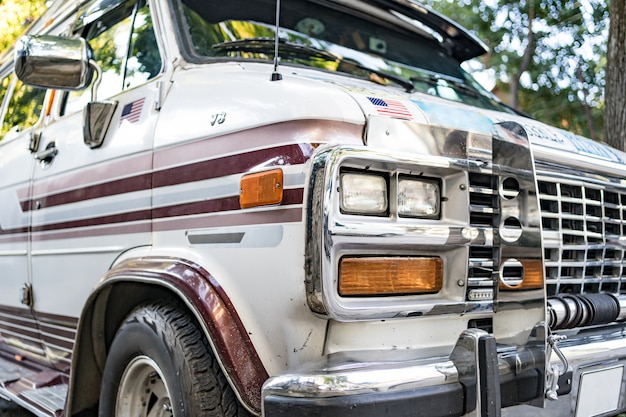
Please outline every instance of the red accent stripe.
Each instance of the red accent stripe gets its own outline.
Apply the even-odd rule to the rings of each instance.
[[[166,207],[156,208],[152,210],[143,210],[93,218],[58,223],[33,227],[32,232],[43,232],[76,228],[81,228],[123,223],[146,221],[155,219],[211,213],[241,210],[239,204],[239,196],[232,196],[213,200],[206,200],[182,204],[178,204]],[[303,189],[288,189],[284,191],[284,197],[282,205],[293,204],[300,204],[303,200]]]
[[[131,177],[108,182],[101,184],[88,186],[74,190],[37,198],[35,199],[39,204],[39,209],[73,203],[82,201],[138,191],[151,189],[151,174],[144,174],[137,176]],[[32,211],[34,204],[32,200],[27,200],[20,203],[23,212]]]
[[[295,144],[257,150],[250,152],[208,160],[155,172],[154,183],[155,188],[174,185],[196,181],[206,180],[235,174],[244,173],[259,165],[270,166],[296,165],[305,163],[311,155],[305,155],[302,151],[302,145]]]
[[[72,229],[56,232],[37,233],[32,235],[31,240],[34,242],[39,242],[52,240],[67,239],[85,237],[92,237],[118,235],[122,235],[140,233],[149,233],[153,230],[150,222],[146,221],[145,223],[137,224],[122,224],[109,226],[91,227],[86,230],[82,228]]]
[[[74,190],[61,192],[20,202],[22,211],[29,212],[34,206],[34,200],[38,203],[40,209],[74,203],[82,201],[155,188],[182,184],[190,182],[212,179],[233,174],[244,173],[254,167],[264,164],[270,166],[304,164],[311,155],[304,155],[301,144],[296,144],[265,149],[203,161],[178,167],[161,170],[153,173],[153,181],[150,174],[143,174],[93,185]]]

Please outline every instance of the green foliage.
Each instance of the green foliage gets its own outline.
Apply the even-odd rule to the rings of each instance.
[[[469,29],[485,42],[491,51],[480,59],[483,65],[495,70],[496,93],[508,104],[516,105],[521,110],[542,121],[600,140],[602,136],[606,42],[608,23],[608,5],[606,0],[590,0],[583,2],[576,0],[503,0],[496,1],[476,0],[424,0],[434,9],[450,17]]]
[[[34,20],[44,12],[45,8],[45,0],[0,0],[0,51],[4,51],[11,47],[15,41]]]

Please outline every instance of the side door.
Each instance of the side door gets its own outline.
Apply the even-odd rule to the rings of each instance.
[[[41,123],[42,108],[46,91],[23,84],[12,72],[12,65],[7,65],[4,72],[0,72],[0,103],[2,103],[0,122],[0,288],[0,341],[2,350],[8,350],[17,357],[28,357],[43,360],[44,352],[40,343],[36,322],[32,313],[32,297],[28,256],[30,211],[28,205],[31,181],[35,160],[30,150]]]
[[[35,167],[31,200],[32,232],[31,262],[34,305],[45,349],[54,366],[60,369],[69,369],[79,315],[91,290],[120,254],[129,249],[151,244],[151,176],[153,137],[158,111],[154,109],[159,93],[157,83],[162,76],[162,59],[153,26],[150,5],[144,0],[121,1],[97,0],[89,3],[80,11],[72,35],[85,37],[91,45],[102,74],[97,92],[97,100],[117,103],[102,144],[85,144],[83,112],[86,103],[92,100],[91,89],[68,93],[57,92],[54,103],[53,119],[48,123],[41,136],[40,155],[41,163]]]

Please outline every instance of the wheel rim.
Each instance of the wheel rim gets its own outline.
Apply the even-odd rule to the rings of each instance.
[[[120,383],[116,404],[116,416],[121,417],[173,417],[169,391],[162,372],[157,364],[151,358],[144,356],[137,356],[130,361],[123,374]]]

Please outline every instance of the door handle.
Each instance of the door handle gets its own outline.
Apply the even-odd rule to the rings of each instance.
[[[48,143],[45,149],[35,154],[35,158],[44,166],[49,165],[58,154],[58,150],[54,141],[49,143]]]

